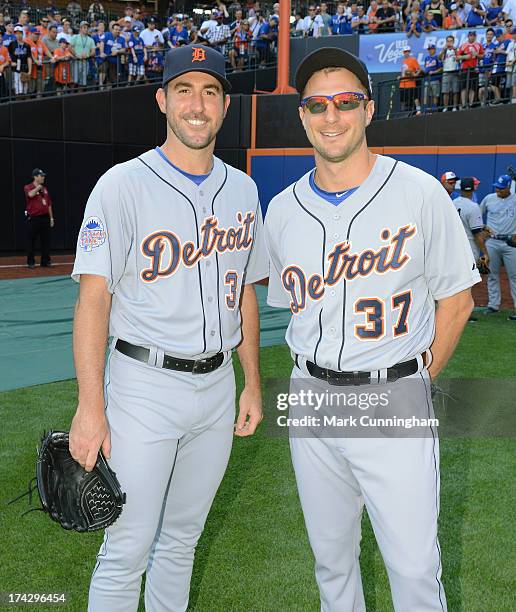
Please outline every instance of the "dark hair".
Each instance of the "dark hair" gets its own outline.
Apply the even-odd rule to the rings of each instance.
[[[490,28],[487,28],[486,33],[487,34],[488,32],[492,32],[494,35],[495,31],[492,27],[488,27]]]

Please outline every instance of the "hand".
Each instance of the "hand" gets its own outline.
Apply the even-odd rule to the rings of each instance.
[[[485,265],[487,268],[489,265],[490,259],[488,254],[486,253],[479,258]]]
[[[246,437],[254,434],[258,425],[263,419],[261,389],[250,389],[246,386],[240,395],[239,404],[240,408],[239,413],[235,427],[235,435],[239,437]]]
[[[55,218],[50,218],[50,228],[53,228],[55,224],[54,219]]]
[[[70,432],[70,441],[69,446],[70,452],[73,458],[88,471],[92,470],[97,460],[98,452],[101,447],[105,457],[109,459],[111,450],[110,434],[108,424],[105,415],[103,402],[98,407],[85,413],[80,404],[72,421]]]

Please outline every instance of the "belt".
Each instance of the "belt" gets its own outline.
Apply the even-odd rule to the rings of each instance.
[[[224,353],[218,353],[215,355],[206,359],[194,360],[182,359],[165,354],[164,356],[162,368],[186,372],[190,372],[193,374],[203,374],[213,372],[221,366],[224,360]],[[118,339],[115,345],[115,349],[125,355],[144,363],[148,363],[150,353],[150,349],[130,344],[124,340]]]
[[[355,386],[375,383],[371,378],[371,372],[349,371],[337,371],[317,366],[314,362],[306,361],[306,367],[311,376],[326,381],[331,385],[344,386]],[[419,367],[418,360],[415,358],[405,362],[399,363],[387,369],[387,382],[394,382],[400,378],[406,377],[417,373]],[[296,356],[296,365],[298,365],[298,356]]]

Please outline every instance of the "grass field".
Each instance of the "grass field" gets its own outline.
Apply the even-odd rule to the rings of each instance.
[[[235,440],[230,465],[211,512],[204,533],[198,546],[191,591],[191,609],[204,612],[298,612],[318,610],[318,595],[313,574],[313,563],[297,498],[286,439],[268,437],[264,426],[253,438]],[[440,535],[444,565],[443,578],[451,612],[512,612],[516,561],[512,541],[514,513],[514,439],[509,437],[478,439],[459,438],[441,440],[441,502]],[[88,583],[102,535],[67,533],[38,512],[19,519],[22,508],[1,504],[2,555],[0,592],[66,592],[66,610],[86,611]],[[3,502],[19,493],[33,475],[36,444],[44,428],[68,428],[75,405],[76,381],[65,381],[0,394],[0,413],[3,429],[0,451]],[[468,378],[481,377],[501,379],[515,377],[516,323],[506,322],[506,314],[487,316],[468,326],[457,351],[443,376]],[[368,611],[392,611],[386,574],[366,516],[364,520],[361,564]],[[290,354],[285,346],[261,349],[263,380],[288,376],[291,368]],[[38,610],[57,609],[41,605]],[[237,365],[239,385],[242,377]]]

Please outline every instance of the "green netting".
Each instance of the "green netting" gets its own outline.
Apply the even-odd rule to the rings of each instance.
[[[73,310],[79,286],[67,276],[33,279],[21,279],[0,281],[0,391],[73,378],[75,374],[71,347]],[[261,347],[284,343],[284,335],[289,319],[289,311],[269,308],[266,304],[266,287],[257,286],[257,292],[260,305],[261,319]]]

